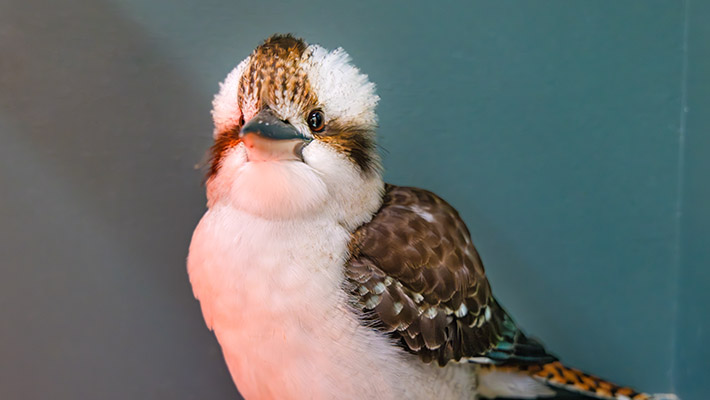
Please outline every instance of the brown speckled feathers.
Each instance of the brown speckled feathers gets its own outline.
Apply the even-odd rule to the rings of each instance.
[[[350,245],[350,258],[346,265],[346,289],[350,292],[353,305],[364,313],[365,318],[373,327],[389,334],[407,351],[417,354],[426,362],[436,361],[442,366],[453,360],[484,363],[483,371],[499,370],[525,373],[554,387],[606,399],[650,399],[648,395],[612,383],[563,365],[539,343],[525,335],[493,297],[480,259],[465,225],[454,208],[433,193],[420,189],[387,185],[383,204],[372,220],[356,230]]]
[[[432,193],[425,190],[387,185],[383,205],[372,221],[356,230],[351,247],[351,258],[345,270],[357,308],[374,314],[375,326],[400,338],[407,349],[420,355],[427,362],[435,359],[442,365],[451,360],[478,356],[493,348],[500,341],[505,313],[494,300],[480,259],[465,225],[454,208]]]

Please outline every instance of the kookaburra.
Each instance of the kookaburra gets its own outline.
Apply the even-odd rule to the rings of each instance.
[[[533,398],[554,395],[553,386],[607,399],[647,399],[652,397],[564,366],[537,342],[524,334],[492,295],[481,260],[457,211],[435,194],[421,189],[384,184],[375,143],[377,97],[374,84],[353,65],[343,49],[329,51],[288,35],[275,35],[260,45],[227,76],[213,102],[214,136],[210,171],[206,182],[208,210],[194,231],[188,258],[189,277],[208,327],[214,331],[235,384],[246,400],[371,399],[393,400],[474,399],[479,396]]]

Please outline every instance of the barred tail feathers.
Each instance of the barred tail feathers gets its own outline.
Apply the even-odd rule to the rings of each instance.
[[[566,366],[558,361],[540,365],[528,366],[527,369],[533,377],[546,383],[551,386],[569,391],[576,392],[585,395],[607,400],[656,400],[678,398],[673,395],[652,395],[636,391],[632,388],[620,386],[600,378]]]

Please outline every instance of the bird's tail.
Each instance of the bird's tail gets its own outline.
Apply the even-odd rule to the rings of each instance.
[[[600,378],[566,366],[558,361],[542,365],[528,366],[528,371],[533,377],[546,383],[551,386],[593,397],[612,400],[666,400],[677,399],[676,395],[668,394],[659,394],[655,395],[639,392],[631,388],[618,385]]]
[[[584,396],[607,400],[678,400],[678,397],[672,394],[649,394],[640,392],[628,387],[624,387],[564,365],[558,361],[545,364],[494,366],[489,364],[484,367],[489,372],[508,372],[514,374],[524,374],[532,377],[536,380],[558,389],[578,393]],[[543,397],[538,394],[538,398]]]

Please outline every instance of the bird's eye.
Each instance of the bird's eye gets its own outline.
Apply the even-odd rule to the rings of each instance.
[[[323,111],[319,110],[314,110],[309,113],[307,118],[307,122],[310,129],[314,132],[322,132],[325,127],[325,120],[324,116]]]

